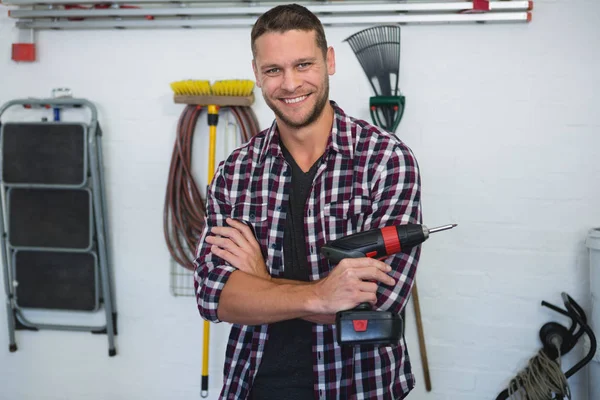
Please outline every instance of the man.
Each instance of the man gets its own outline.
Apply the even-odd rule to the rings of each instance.
[[[317,17],[298,4],[274,7],[258,19],[251,34],[255,78],[266,102],[276,115],[274,123],[229,156],[218,168],[209,191],[206,226],[197,251],[195,280],[198,306],[202,317],[213,322],[227,321],[233,324],[227,348],[221,399],[403,399],[415,385],[404,339],[394,346],[337,346],[334,314],[368,301],[377,309],[401,313],[410,295],[419,255],[418,246],[409,254],[399,253],[383,261],[367,258],[344,260],[333,266],[318,252],[324,243],[351,233],[388,225],[421,222],[420,179],[417,163],[410,149],[392,135],[365,122],[348,117],[329,97],[329,76],[335,73],[334,49],[327,46],[323,28]]]

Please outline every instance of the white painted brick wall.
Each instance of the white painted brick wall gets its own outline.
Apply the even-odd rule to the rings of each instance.
[[[433,391],[425,392],[412,303],[408,307],[407,339],[418,383],[411,400],[492,400],[539,349],[538,329],[547,321],[569,322],[540,304],[543,299],[561,306],[560,291],[567,291],[586,308],[589,304],[589,265],[584,241],[588,228],[600,225],[599,151],[600,33],[600,3],[590,0],[537,0],[531,25],[404,26],[400,84],[408,106],[398,133],[416,153],[422,170],[424,220],[429,227],[457,221],[458,229],[434,236],[424,244],[418,279]],[[161,232],[164,192],[180,105],[172,104],[169,82],[186,78],[252,78],[248,30],[198,30],[41,32],[38,38],[39,61],[31,65],[10,62],[10,45],[19,36],[0,5],[0,104],[14,98],[47,96],[53,87],[64,86],[97,103],[104,131],[105,165],[119,317],[118,355],[112,359],[106,356],[106,337],[74,332],[17,332],[19,352],[9,354],[6,328],[0,329],[0,400],[117,399],[191,399],[199,397],[203,327],[192,298],[171,296],[169,286],[169,255]],[[331,82],[331,95],[348,113],[369,120],[368,99],[372,92],[354,55],[343,40],[359,28],[328,28],[327,35],[337,54],[337,72]],[[211,326],[210,399],[217,399],[228,327],[227,323]],[[587,400],[584,372],[570,379],[575,400]],[[273,118],[258,92],[254,110],[264,128]],[[205,162],[206,130],[200,129],[195,140],[199,163]],[[582,351],[580,346],[565,358],[565,370],[577,361]],[[5,308],[0,306],[0,321],[6,321]],[[200,171],[199,184],[203,188],[207,179]]]

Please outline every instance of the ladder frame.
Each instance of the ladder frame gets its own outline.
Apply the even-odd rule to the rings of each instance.
[[[0,123],[3,114],[11,107],[19,106],[29,108],[88,108],[91,114],[83,146],[88,150],[84,156],[86,169],[91,178],[91,216],[93,223],[89,226],[96,241],[97,272],[100,279],[95,283],[101,287],[101,303],[104,309],[105,325],[92,326],[45,323],[36,323],[27,319],[23,314],[16,301],[16,284],[14,277],[13,253],[20,249],[10,246],[8,238],[8,228],[5,217],[7,210],[7,186],[14,187],[12,183],[6,185],[0,174],[1,199],[0,222],[0,242],[1,260],[3,265],[4,283],[7,300],[6,300],[10,352],[17,352],[17,347],[15,331],[20,329],[37,330],[45,329],[52,330],[84,331],[107,334],[109,356],[116,356],[115,338],[117,331],[117,315],[112,272],[110,265],[111,256],[108,241],[108,233],[107,212],[103,171],[103,156],[100,138],[102,134],[98,120],[98,114],[95,105],[86,99],[70,98],[31,99],[13,99],[0,107]],[[48,185],[26,184],[18,187],[42,188]],[[73,185],[66,185],[61,188],[74,189]],[[56,124],[57,122],[48,121],[41,123]],[[44,248],[45,250],[53,252],[54,248]],[[50,185],[54,188],[60,188],[60,185]]]

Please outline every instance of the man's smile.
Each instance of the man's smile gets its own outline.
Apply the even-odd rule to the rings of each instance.
[[[302,96],[287,98],[281,98],[280,100],[286,104],[290,105],[291,104],[296,104],[302,102],[308,98],[310,96],[308,95],[304,95]]]

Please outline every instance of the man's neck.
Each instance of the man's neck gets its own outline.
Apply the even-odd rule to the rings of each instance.
[[[283,124],[278,121],[278,128],[281,140],[300,168],[306,173],[316,161],[324,152],[330,135],[334,117],[334,111],[332,105],[327,103],[318,119],[313,123],[308,126],[299,129],[291,128]]]

